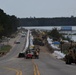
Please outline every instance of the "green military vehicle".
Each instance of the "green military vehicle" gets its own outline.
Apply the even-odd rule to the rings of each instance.
[[[65,61],[67,65],[68,64],[75,63],[76,65],[76,47],[72,48],[74,47],[71,47],[65,57]]]

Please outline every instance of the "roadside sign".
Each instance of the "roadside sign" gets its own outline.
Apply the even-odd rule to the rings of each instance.
[[[72,26],[62,26],[61,29],[61,31],[72,31]]]

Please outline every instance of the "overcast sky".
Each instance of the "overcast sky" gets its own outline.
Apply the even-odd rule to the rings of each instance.
[[[16,15],[17,17],[24,18],[32,16],[30,17],[37,17],[35,18],[40,17],[52,17],[50,18],[55,17],[71,17],[69,16],[74,15],[76,18],[76,0],[0,0],[0,8],[4,10],[4,12],[10,15]]]

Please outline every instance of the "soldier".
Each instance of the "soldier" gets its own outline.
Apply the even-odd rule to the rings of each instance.
[[[39,53],[40,52],[36,51],[36,56],[37,60],[39,57]]]
[[[39,53],[40,53],[40,49],[38,48],[35,50]]]
[[[35,58],[39,59],[37,58],[39,58],[39,54],[38,51],[35,51],[34,54]]]

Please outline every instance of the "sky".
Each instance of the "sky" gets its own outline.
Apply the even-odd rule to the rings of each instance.
[[[49,18],[58,17],[71,17],[73,15],[75,18],[76,16],[76,0],[0,0],[0,9],[3,9],[5,13],[6,13],[10,15],[14,15],[18,17],[19,18],[28,18],[26,17],[30,18],[28,17],[34,17],[38,18],[43,17]]]

